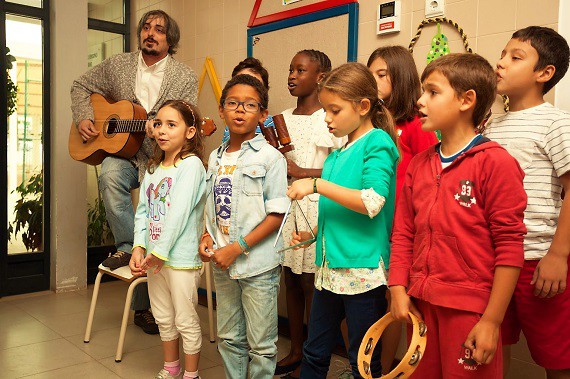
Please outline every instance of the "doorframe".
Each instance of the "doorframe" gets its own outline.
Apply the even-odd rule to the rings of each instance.
[[[0,233],[0,297],[49,289],[50,283],[50,169],[50,152],[51,146],[50,127],[50,29],[49,0],[42,0],[42,7],[36,7],[0,1],[0,73],[6,72],[5,50],[6,44],[6,15],[10,14],[42,20],[42,94],[42,136],[43,158],[43,252],[38,252],[9,255],[7,232]],[[5,91],[0,91],[0,146],[7,146],[7,95]],[[2,200],[0,204],[0,230],[7,231],[8,227],[7,217],[8,207],[7,200]],[[7,199],[7,175],[0,175],[0,200]],[[0,154],[0,167],[7,167],[7,154]],[[6,75],[0,75],[0,88],[6,88]]]

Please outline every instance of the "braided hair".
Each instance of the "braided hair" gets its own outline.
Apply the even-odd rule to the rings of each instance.
[[[332,65],[329,57],[324,53],[318,50],[310,49],[306,49],[298,52],[297,54],[304,54],[308,56],[310,60],[319,63],[319,72],[326,73],[332,71]]]

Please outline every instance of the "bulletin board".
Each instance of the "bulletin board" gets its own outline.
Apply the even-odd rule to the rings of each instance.
[[[287,86],[287,79],[290,61],[297,52],[304,49],[314,49],[322,51],[328,55],[334,67],[349,61],[356,61],[357,55],[358,21],[358,3],[354,1],[341,0],[344,4],[321,9],[339,1],[331,1],[312,4],[304,7],[300,7],[282,12],[286,14],[293,12],[299,15],[282,19],[283,14],[274,14],[267,16],[276,21],[249,28],[247,38],[248,56],[259,58],[270,73],[269,114],[281,113],[285,109],[295,106],[297,100],[290,95]],[[255,8],[250,21],[255,21]],[[303,13],[311,9],[319,9],[308,13]]]

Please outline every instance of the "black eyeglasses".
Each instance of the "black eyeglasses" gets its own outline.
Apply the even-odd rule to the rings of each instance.
[[[263,107],[259,102],[253,101],[247,101],[243,102],[232,99],[225,99],[222,105],[224,109],[232,111],[237,110],[240,105],[242,106],[245,112],[252,113],[256,113],[260,111]]]

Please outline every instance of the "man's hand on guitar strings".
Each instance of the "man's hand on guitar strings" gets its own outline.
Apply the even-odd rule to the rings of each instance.
[[[78,127],[78,131],[81,136],[82,140],[86,142],[95,137],[100,133],[96,130],[92,121],[88,119],[84,119],[79,122]]]

